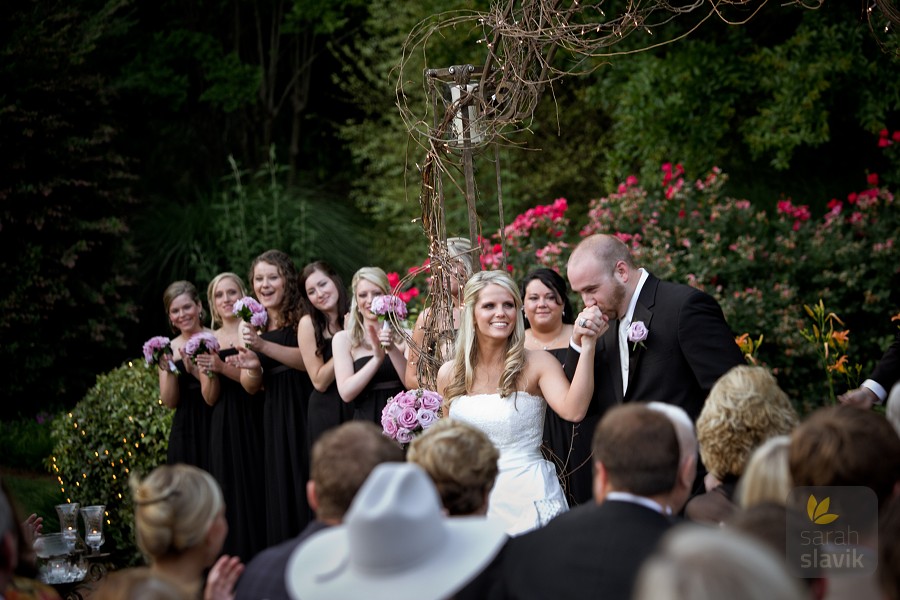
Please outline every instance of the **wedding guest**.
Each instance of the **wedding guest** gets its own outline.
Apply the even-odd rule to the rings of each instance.
[[[174,582],[146,567],[132,568],[112,572],[105,576],[99,587],[90,597],[94,600],[192,600],[196,598]]]
[[[595,359],[596,384],[593,399],[582,427],[589,432],[608,407],[631,401],[658,401],[681,406],[694,421],[698,417],[705,400],[714,383],[733,366],[745,363],[719,305],[710,295],[688,286],[661,280],[637,265],[627,246],[613,235],[594,235],[582,240],[570,256],[566,272],[573,291],[580,294],[586,307],[597,307],[601,312],[605,333],[598,343]],[[571,353],[576,354],[581,341],[582,329],[575,327]],[[706,469],[698,464],[698,480],[702,479]],[[573,360],[566,358],[567,373],[574,365]],[[575,442],[590,445],[585,436]]]
[[[789,465],[794,486],[867,486],[876,494],[880,511],[893,499],[900,489],[900,438],[885,418],[873,412],[861,411],[851,407],[842,405],[818,409],[806,418],[792,433],[789,451]]]
[[[390,289],[385,271],[377,267],[363,267],[354,274],[352,281],[352,298],[347,328],[335,334],[332,343],[334,351],[334,372],[339,394],[343,401],[352,405],[352,419],[368,421],[380,426],[382,413],[389,397],[405,389],[402,377],[407,365],[404,337],[393,325],[384,327],[372,309],[372,302],[378,297],[389,293]]]
[[[240,324],[243,344],[238,346],[238,355],[227,359],[241,368],[241,383],[248,393],[255,394],[264,388],[263,430],[264,444],[267,547],[297,535],[309,521],[311,514],[306,499],[305,487],[309,472],[309,451],[307,441],[307,406],[312,387],[297,340],[297,330],[301,312],[298,276],[294,263],[283,251],[268,250],[253,260],[250,271],[254,294],[268,313],[265,333],[260,334],[246,322]]]
[[[718,524],[727,519],[735,510],[734,491],[753,451],[764,441],[774,436],[789,434],[797,424],[798,416],[786,394],[781,390],[772,374],[764,367],[741,365],[735,367],[719,379],[713,387],[697,421],[697,432],[701,458],[714,482],[708,491],[691,499],[685,510],[686,518],[696,522]]]
[[[790,440],[789,435],[778,435],[767,440],[754,450],[739,481],[736,490],[737,503],[745,509],[764,502],[774,502],[785,504],[793,486],[788,459]]]
[[[462,291],[465,284],[476,270],[476,258],[475,251],[470,240],[462,237],[450,237],[445,244],[452,269],[442,269],[439,264],[430,264],[429,286],[431,290],[433,304],[424,308],[418,315],[413,329],[405,377],[405,384],[408,389],[424,388],[433,389],[436,374],[441,365],[453,356],[453,346],[458,328],[462,301]],[[447,295],[446,302],[434,303],[436,290]],[[443,309],[449,306],[449,314],[444,314]],[[436,304],[441,306],[441,310],[434,310]],[[426,351],[421,353],[420,349],[427,346]]]
[[[598,425],[593,441],[595,503],[580,506],[554,519],[545,527],[510,540],[501,557],[501,577],[492,592],[498,598],[535,599],[581,599],[587,597],[629,599],[640,565],[653,551],[658,541],[671,525],[667,508],[678,480],[680,459],[679,440],[673,425],[666,415],[637,402],[610,409]]]
[[[658,402],[651,402],[646,404],[647,408],[664,414],[670,421],[675,429],[679,444],[679,462],[678,475],[667,506],[671,513],[678,514],[682,510],[691,494],[696,475],[699,458],[698,454],[699,446],[694,425],[687,413],[679,407],[669,404]]]
[[[900,496],[892,500],[882,513],[879,524],[879,554],[878,558],[879,570],[879,581],[885,600],[900,600],[900,545],[896,544],[900,536]]]
[[[4,483],[0,481],[0,598],[30,600],[59,600],[59,596],[54,589],[33,579],[36,574],[33,551],[27,540],[29,534],[24,532]]]
[[[495,556],[506,537],[499,528],[483,517],[448,518],[443,513],[437,491],[426,473],[419,466],[409,463],[384,463],[375,467],[351,505],[343,524],[319,533],[297,548],[288,563],[287,582],[290,597],[311,600],[342,598],[365,598],[369,600],[396,600],[400,599],[435,600],[450,598]]]
[[[543,525],[551,518],[569,508],[554,468],[540,453],[545,408],[548,404],[561,416],[571,421],[580,421],[585,414],[593,387],[593,371],[592,367],[594,334],[583,328],[585,348],[570,385],[559,362],[546,351],[525,350],[522,304],[517,285],[504,271],[488,271],[475,274],[466,285],[454,360],[443,365],[438,374],[438,389],[444,399],[444,415],[471,423],[486,433],[500,453],[498,478],[489,498],[488,518],[503,522],[509,535],[517,535]],[[595,331],[602,331],[602,324],[595,309],[588,309],[580,314],[582,320],[591,320]]]
[[[449,516],[483,515],[487,513],[488,499],[498,473],[498,463],[499,453],[490,440],[481,430],[467,423],[447,418],[438,421],[410,443],[407,455],[407,460],[420,466],[428,473],[437,488],[445,511]]]
[[[885,352],[869,378],[864,381],[859,388],[847,392],[839,396],[838,400],[844,404],[860,408],[867,409],[885,402],[891,389],[900,379],[900,331],[898,331],[893,342]]]
[[[264,456],[262,429],[263,407],[263,393],[251,395],[240,384],[241,370],[227,363],[227,357],[236,355],[243,342],[240,331],[241,318],[233,313],[234,303],[247,295],[243,280],[235,273],[225,272],[214,277],[208,286],[207,295],[215,334],[221,349],[219,353],[199,354],[196,360],[202,372],[216,374],[216,385],[210,435],[210,473],[215,477],[223,492],[229,529],[224,545],[224,552],[248,561],[258,552],[266,547]]]
[[[130,482],[135,507],[134,524],[137,545],[149,563],[151,571],[165,581],[173,583],[193,598],[227,598],[244,567],[239,560],[220,553],[228,530],[222,494],[214,478],[208,473],[190,465],[164,465],[154,469],[143,481],[134,476]],[[212,566],[206,582],[203,573]]]
[[[288,561],[293,552],[313,534],[341,523],[357,493],[373,469],[383,462],[403,462],[402,451],[373,424],[359,421],[345,423],[322,434],[313,446],[310,480],[307,485],[308,501],[315,511],[316,517],[301,534],[261,553],[248,564],[235,590],[235,600],[256,600],[263,597],[269,600],[288,600],[289,596],[285,582]]]
[[[309,425],[308,442],[312,446],[322,433],[341,424],[352,416],[347,405],[341,400],[335,379],[332,341],[335,334],[344,329],[344,319],[350,309],[350,301],[339,275],[325,262],[317,261],[305,266],[300,277],[300,291],[304,314],[300,321],[298,332],[298,341],[306,368],[314,387],[309,399],[308,418]]]
[[[735,531],[686,525],[673,529],[663,541],[658,551],[643,566],[638,577],[634,600],[718,600],[725,598],[736,600],[800,600],[808,596],[775,553],[760,542]]]
[[[159,373],[160,401],[167,407],[175,410],[169,437],[167,456],[168,464],[185,463],[209,470],[210,429],[212,410],[208,402],[211,387],[216,385],[212,378],[205,376],[194,362],[182,356],[182,349],[192,336],[206,330],[203,324],[204,313],[202,303],[196,287],[188,281],[176,281],[168,286],[163,295],[163,301],[172,331],[178,334],[171,342],[172,357],[178,373],[166,368],[166,361],[160,361]]]
[[[564,364],[573,328],[574,312],[567,295],[568,291],[565,280],[552,269],[541,268],[531,272],[522,281],[520,289],[522,295],[525,320],[525,348],[532,350],[546,350]],[[546,459],[556,465],[561,484],[571,505],[584,503],[592,497],[592,478],[590,470],[590,456],[587,452],[576,453],[575,437],[579,435],[581,424],[567,421],[561,418],[549,406],[546,412],[542,450]],[[577,445],[578,450],[585,450],[585,445]]]

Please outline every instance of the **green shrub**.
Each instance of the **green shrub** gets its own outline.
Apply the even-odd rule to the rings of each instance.
[[[133,522],[133,507],[127,481],[132,473],[143,475],[165,461],[168,437],[173,413],[159,403],[158,380],[155,370],[147,369],[142,361],[135,361],[97,377],[96,384],[70,412],[62,414],[53,421],[52,429],[55,446],[46,466],[57,478],[68,502],[79,502],[83,505],[102,504],[107,505],[107,518],[104,528],[106,540],[104,549],[113,553],[114,562],[124,565],[134,564],[141,558],[134,543]]]
[[[43,471],[43,461],[50,455],[53,445],[50,424],[50,416],[43,412],[33,417],[21,417],[15,421],[0,422],[0,454],[4,466],[29,471]]]

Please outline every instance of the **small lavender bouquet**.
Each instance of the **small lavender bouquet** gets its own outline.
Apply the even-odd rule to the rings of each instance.
[[[163,336],[157,336],[149,339],[143,346],[143,355],[148,366],[157,366],[161,368],[161,364],[165,365],[169,371],[177,375],[179,374],[177,367],[171,359],[173,353],[170,338]]]
[[[428,429],[441,418],[442,396],[435,392],[423,389],[417,389],[402,392],[388,399],[387,404],[383,410],[381,420],[384,434],[402,445],[409,443],[413,438]]]
[[[372,301],[371,308],[372,312],[377,316],[382,325],[382,330],[388,330],[391,326],[389,318],[392,314],[396,320],[405,320],[408,315],[408,311],[406,303],[400,298],[394,295],[383,295],[375,297]]]
[[[211,353],[218,353],[220,349],[220,345],[215,335],[207,331],[203,331],[192,336],[185,344],[182,353],[196,364],[196,357],[198,354]],[[211,378],[215,377],[215,373],[211,371],[206,371],[206,375]]]
[[[248,324],[256,329],[258,333],[264,329],[267,323],[267,314],[266,310],[258,301],[251,297],[245,296],[237,301],[233,306],[233,314],[241,318],[243,322]]]

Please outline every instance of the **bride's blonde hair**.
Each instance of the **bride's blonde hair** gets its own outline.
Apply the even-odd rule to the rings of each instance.
[[[481,291],[490,285],[498,285],[510,293],[514,300],[516,320],[514,330],[507,340],[507,348],[503,371],[498,382],[498,392],[503,398],[512,395],[517,389],[518,380],[525,368],[524,329],[522,310],[522,302],[517,285],[508,274],[502,271],[482,271],[471,277],[465,286],[459,332],[457,336],[453,368],[450,382],[445,390],[445,405],[449,406],[454,398],[469,393],[472,389],[474,381],[474,371],[479,359],[474,312]]]

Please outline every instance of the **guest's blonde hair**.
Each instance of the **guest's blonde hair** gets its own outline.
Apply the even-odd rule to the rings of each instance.
[[[216,307],[215,298],[215,290],[218,284],[223,280],[229,278],[233,280],[239,289],[240,296],[243,297],[247,296],[246,286],[241,278],[236,274],[232,272],[224,272],[215,276],[210,282],[207,289],[207,299],[210,310],[213,330],[221,327],[223,323],[223,318]]]
[[[763,367],[740,365],[731,369],[714,384],[701,412],[696,424],[702,462],[713,475],[721,480],[729,475],[738,476],[742,474],[752,452],[758,445],[771,437],[790,433],[798,423],[797,413],[771,373]]]
[[[480,429],[461,421],[446,418],[440,420],[411,442],[407,454],[407,460],[421,466],[429,475],[436,485],[444,507],[451,516],[475,514],[486,505],[487,497],[494,484],[498,471],[499,452],[487,436]]]
[[[521,309],[523,304],[516,284],[506,272],[494,270],[476,273],[465,285],[462,312],[460,318],[460,328],[457,336],[453,370],[451,376],[451,380],[446,389],[445,400],[448,407],[454,398],[468,393],[472,390],[475,366],[478,362],[478,346],[476,342],[475,307],[482,290],[491,285],[498,285],[510,293],[514,299],[515,327],[508,339],[505,364],[499,380],[498,391],[502,397],[511,396],[517,389],[518,380],[525,368],[524,327],[523,317]]]
[[[789,459],[790,437],[786,435],[780,435],[768,439],[753,452],[739,481],[736,492],[736,499],[738,504],[745,509],[764,502],[774,502],[785,505],[793,485],[790,472]]]
[[[207,472],[191,465],[177,464],[158,466],[143,481],[133,476],[130,482],[135,506],[135,528],[137,544],[143,554],[150,560],[176,556],[204,542],[206,536],[215,519],[225,506],[218,482]]]

